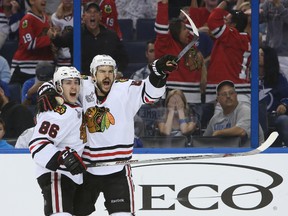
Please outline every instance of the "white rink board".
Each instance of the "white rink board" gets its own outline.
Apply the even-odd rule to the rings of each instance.
[[[143,165],[137,165],[133,166],[133,174],[135,187],[136,207],[136,216],[173,216],[184,215],[207,216],[223,215],[244,216],[287,216],[288,208],[287,202],[288,198],[288,154],[272,153],[274,154],[262,154],[245,157],[221,158],[217,159],[205,160],[184,161],[179,163],[174,163]],[[29,154],[0,154],[0,168],[1,172],[0,185],[0,215],[11,216],[25,215],[34,216],[43,215],[43,202],[41,192],[34,176],[34,164]],[[133,159],[149,159],[153,158],[183,156],[183,154],[135,154]],[[96,205],[98,210],[94,215],[106,216],[108,214],[103,205],[103,197],[101,196]]]

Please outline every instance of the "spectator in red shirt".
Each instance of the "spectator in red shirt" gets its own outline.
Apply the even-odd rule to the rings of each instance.
[[[247,15],[241,11],[235,10],[231,10],[230,13],[226,10],[229,6],[229,1],[222,1],[211,13],[207,22],[209,29],[215,39],[208,68],[206,95],[206,102],[212,102],[216,100],[215,86],[222,81],[228,79],[233,82],[238,93],[238,97],[239,101],[244,101],[250,103],[250,94],[251,90],[250,83],[250,77],[249,70],[250,66],[251,44],[251,39],[248,33],[244,32],[247,25],[248,19]]]
[[[218,0],[203,0],[204,4],[204,6],[197,7],[199,6],[198,5],[197,0],[191,0],[191,6],[189,10],[189,14],[195,24],[197,28],[201,28],[202,27],[207,26],[207,21],[211,11],[215,8],[216,8],[218,4]]]
[[[45,11],[46,1],[38,0],[28,0],[27,2],[32,9],[21,19],[19,27],[19,39],[18,48],[13,56],[11,69],[12,75],[10,83],[18,83],[23,84],[26,80],[30,78],[35,77],[35,72],[37,64],[40,60],[53,62],[54,56],[52,52],[50,39],[47,33],[50,27],[49,23],[48,18],[44,11]]]
[[[188,103],[201,103],[201,93],[205,93],[206,78],[207,72],[204,63],[202,54],[198,50],[196,46],[193,46],[180,60],[178,64],[177,72],[170,74],[167,80],[167,87],[170,89],[180,89],[183,91]],[[182,19],[178,18],[173,18],[169,23],[168,16],[168,0],[163,0],[158,3],[158,11],[155,24],[156,37],[155,46],[155,57],[156,59],[168,53],[177,56],[181,51],[192,39],[192,35]]]

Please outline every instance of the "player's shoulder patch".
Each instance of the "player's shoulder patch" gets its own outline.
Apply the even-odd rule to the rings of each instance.
[[[88,77],[90,76],[86,75],[81,75],[81,78],[84,80],[88,80]]]
[[[130,79],[126,78],[121,78],[114,81],[117,83],[123,83],[128,81]]]
[[[61,115],[65,113],[67,109],[67,107],[63,104],[64,105],[60,105],[55,108],[54,107],[54,112],[56,112],[60,114]]]
[[[24,29],[28,27],[28,20],[26,18],[22,23],[22,28]]]

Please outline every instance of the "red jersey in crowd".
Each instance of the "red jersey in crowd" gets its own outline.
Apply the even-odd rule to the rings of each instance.
[[[191,67],[191,62],[189,62],[189,53],[187,53],[179,61],[177,70],[170,74],[167,80],[167,87],[171,89],[180,89],[184,92],[187,102],[196,103],[201,103],[200,85],[202,66],[200,59],[193,62]],[[169,31],[168,4],[164,4],[160,2],[158,4],[158,10],[156,18],[155,29],[156,33],[155,50],[155,58],[157,59],[167,54],[177,56],[181,51],[184,47],[180,43],[173,39],[173,38]],[[192,50],[193,52],[197,52],[197,48],[194,46]],[[192,34],[191,37],[192,40]]]
[[[210,14],[210,12],[206,9],[208,8],[202,7],[196,8],[190,7],[189,10],[189,15],[192,19],[197,28],[199,28],[207,25],[207,21]]]
[[[12,73],[18,65],[20,68],[21,72],[29,74],[35,74],[35,69],[38,62],[42,60],[53,61],[53,54],[50,46],[51,44],[50,39],[47,35],[47,32],[50,27],[48,22],[48,18],[45,14],[41,18],[30,11],[21,19],[19,27],[19,39],[18,48],[13,57],[12,62]]]
[[[250,64],[251,44],[250,45],[251,39],[250,35],[244,32],[240,32],[236,29],[225,24],[224,21],[224,17],[229,13],[221,8],[215,8],[211,13],[208,19],[207,23],[210,30],[212,34],[215,38],[213,49],[212,49],[210,62],[208,68],[206,99],[211,93],[215,98],[215,93],[216,85],[220,82],[227,79],[233,81],[235,85],[237,92],[241,94],[250,94],[249,68]]]

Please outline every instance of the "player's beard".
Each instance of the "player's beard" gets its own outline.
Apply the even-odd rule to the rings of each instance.
[[[108,90],[105,90],[103,87],[103,81],[101,82],[96,82],[97,87],[98,91],[100,91],[104,96],[108,95],[109,91],[110,92],[112,85],[113,82],[110,80],[110,86]]]

